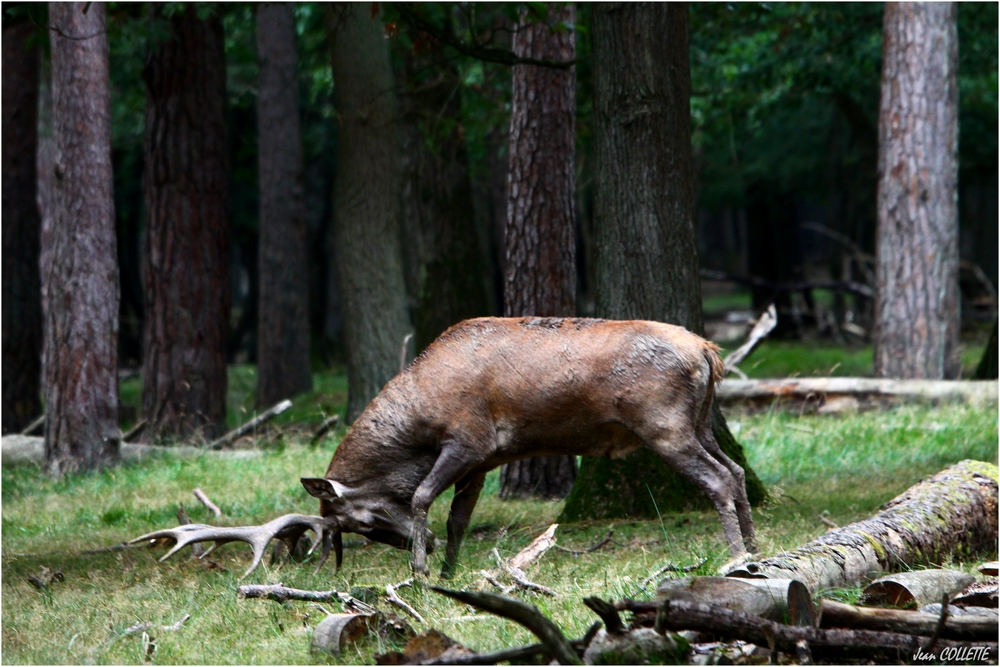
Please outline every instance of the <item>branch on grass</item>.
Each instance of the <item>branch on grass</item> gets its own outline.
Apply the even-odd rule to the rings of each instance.
[[[536,607],[508,597],[487,593],[477,593],[466,591],[458,591],[435,587],[430,587],[433,591],[519,623],[535,634],[553,657],[561,664],[582,664],[576,652],[557,625],[543,615]]]
[[[553,524],[536,538],[523,550],[506,562],[495,547],[492,552],[498,563],[499,570],[481,572],[485,580],[499,589],[506,595],[515,588],[502,585],[498,580],[498,572],[503,572],[519,586],[527,590],[532,590],[555,596],[555,592],[547,587],[528,580],[523,570],[540,559],[542,555],[555,545],[554,533],[559,524]]]
[[[777,325],[777,314],[774,304],[771,304],[759,318],[749,334],[745,343],[738,348],[724,359],[725,375],[737,371],[736,367],[746,359]]]
[[[148,631],[157,627],[155,624],[147,622],[148,623],[138,623],[131,626],[122,631],[121,636],[127,636]],[[191,617],[190,614],[186,614],[177,622],[171,625],[164,625],[158,626],[160,631],[177,631],[181,629]]]
[[[402,609],[409,614],[422,623],[426,624],[425,619],[417,612],[410,605],[397,595],[397,588],[412,586],[413,579],[411,578],[395,585],[386,585],[387,600],[391,603]]]
[[[329,431],[337,426],[339,422],[339,415],[336,414],[324,420],[316,430],[310,440],[309,445],[311,447],[317,445],[321,438],[326,435]]]
[[[222,517],[222,512],[220,508],[212,502],[200,488],[195,488],[192,494],[208,509],[213,513],[216,518]]]
[[[261,414],[209,444],[207,448],[213,450],[220,449],[228,445],[287,410],[292,406],[291,400],[284,400]]]
[[[589,548],[582,550],[577,550],[571,549],[557,545],[552,545],[558,550],[569,553],[573,555],[583,555],[597,551],[610,542],[614,533],[614,529],[612,527],[603,538]]]
[[[348,594],[334,590],[324,591],[310,591],[286,587],[281,583],[268,585],[242,585],[237,590],[237,599],[260,598],[276,601],[282,603],[292,600],[299,600],[317,603],[324,602],[340,602],[345,606],[366,614],[375,613],[375,608]]]

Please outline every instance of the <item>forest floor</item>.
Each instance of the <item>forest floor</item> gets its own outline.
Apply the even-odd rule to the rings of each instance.
[[[227,545],[200,562],[184,551],[161,564],[162,546],[83,556],[80,551],[112,545],[153,530],[176,525],[177,504],[183,503],[193,521],[231,525],[261,523],[287,512],[316,513],[316,503],[301,487],[298,477],[321,475],[342,432],[310,450],[292,427],[267,440],[265,453],[258,458],[234,460],[209,456],[142,463],[54,482],[32,467],[2,469],[2,648],[4,664],[182,663],[187,664],[311,664],[308,632],[324,615],[306,603],[235,599],[238,580],[250,561],[247,545]],[[963,406],[939,408],[908,406],[889,411],[840,416],[793,416],[779,412],[729,415],[729,424],[746,449],[750,464],[770,488],[773,501],[754,513],[764,554],[802,544],[826,531],[820,515],[841,525],[872,516],[882,504],[926,476],[964,458],[997,462],[997,410]],[[693,511],[663,516],[661,521],[611,521],[560,525],[556,533],[559,545],[583,550],[614,528],[614,541],[594,553],[577,556],[553,549],[527,572],[529,578],[556,590],[556,597],[514,593],[537,606],[571,637],[580,637],[596,618],[580,601],[585,597],[650,599],[655,583],[641,593],[638,584],[669,561],[681,567],[707,559],[696,574],[712,574],[728,557],[715,512]],[[562,502],[498,501],[498,474],[491,474],[473,519],[452,588],[473,588],[481,579],[478,571],[494,567],[492,548],[509,557],[524,547],[559,516]],[[343,569],[335,574],[331,563],[315,575],[313,563],[264,564],[243,583],[276,583],[316,590],[374,587],[381,591],[410,577],[407,553],[377,544],[362,545],[349,534]],[[533,643],[525,628],[443,598],[420,582],[399,592],[427,621],[426,626],[410,619],[417,631],[433,626],[476,651]],[[339,380],[318,378],[316,396],[297,408],[306,413],[340,410],[332,396],[343,391]],[[365,664],[390,647],[372,640],[355,644],[340,658],[325,658],[330,663]],[[149,655],[141,633],[123,633],[137,622],[171,625],[187,614],[192,617],[179,631],[150,630],[156,649]],[[39,592],[26,581],[43,566],[63,572],[64,579]],[[431,507],[431,528],[443,538],[450,491]],[[216,521],[191,495],[200,486],[221,508],[225,516]],[[442,558],[437,550],[430,558],[433,584]],[[857,590],[834,592],[834,596],[853,602]]]

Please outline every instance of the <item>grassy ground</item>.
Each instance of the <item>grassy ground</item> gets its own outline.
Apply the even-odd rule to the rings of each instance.
[[[214,521],[190,494],[194,487],[203,487],[223,510],[225,524],[261,523],[283,512],[316,513],[316,504],[297,483],[300,476],[322,474],[332,453],[333,439],[313,451],[290,436],[288,445],[249,460],[200,458],[149,463],[53,482],[32,468],[2,469],[2,647],[4,663],[143,663],[141,636],[121,636],[124,629],[138,622],[172,624],[187,612],[193,617],[181,632],[153,632],[157,648],[151,663],[240,664],[313,663],[306,628],[316,625],[323,613],[305,604],[235,600],[235,587],[249,560],[248,546],[224,546],[206,563],[181,554],[162,564],[155,560],[165,549],[132,551],[83,556],[80,552],[175,524],[176,505],[183,502],[195,523]],[[751,465],[775,492],[775,504],[754,513],[765,553],[801,544],[826,530],[816,517],[823,512],[840,525],[872,515],[880,505],[923,477],[965,457],[997,462],[997,412],[961,407],[938,409],[907,407],[888,412],[839,417],[794,417],[779,413],[730,416],[731,425],[746,448]],[[684,565],[708,558],[700,573],[709,574],[727,559],[720,528],[714,513],[693,512],[651,521],[562,525],[556,533],[560,544],[581,549],[615,527],[615,544],[579,558],[553,549],[528,575],[559,593],[553,598],[522,594],[573,636],[580,636],[595,618],[580,602],[586,595],[644,597],[637,584],[667,561]],[[492,474],[474,517],[453,588],[475,587],[480,569],[492,567],[491,549],[509,556],[521,549],[559,514],[561,503],[498,501],[496,473]],[[247,582],[284,584],[301,588],[349,590],[351,586],[383,586],[408,578],[407,554],[382,545],[347,547],[344,568],[335,575],[331,564],[315,575],[311,564],[263,565]],[[419,584],[400,593],[434,626],[477,651],[534,641],[523,628],[442,598]],[[42,566],[63,570],[65,580],[40,593],[25,581]],[[371,641],[354,646],[335,663],[364,664],[385,647]],[[335,381],[329,381],[300,409],[322,411],[339,406],[327,396],[343,389]],[[443,538],[448,496],[431,508],[431,528]],[[440,553],[431,556],[431,568],[440,566]]]

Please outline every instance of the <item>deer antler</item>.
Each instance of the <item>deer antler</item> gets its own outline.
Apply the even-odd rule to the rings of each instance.
[[[241,579],[252,573],[258,566],[270,541],[276,538],[288,541],[292,546],[306,530],[312,530],[316,536],[308,552],[312,553],[319,544],[323,545],[319,567],[325,563],[332,545],[340,546],[340,532],[334,522],[324,517],[295,514],[287,514],[260,526],[230,527],[219,527],[202,524],[189,524],[170,529],[152,532],[131,540],[129,544],[166,538],[174,540],[175,545],[158,561],[162,562],[186,546],[196,543],[211,541],[215,543],[198,558],[203,558],[222,545],[234,541],[242,541],[251,545],[254,556],[252,563]],[[341,554],[338,548],[337,568],[341,565]]]

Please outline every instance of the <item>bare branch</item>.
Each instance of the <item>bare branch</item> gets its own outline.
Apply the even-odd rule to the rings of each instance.
[[[212,502],[200,488],[195,488],[192,494],[208,509],[213,513],[216,518],[222,517],[222,512],[220,508]]]
[[[211,443],[206,448],[213,450],[220,449],[230,444],[246,434],[251,432],[261,425],[272,419],[288,409],[292,406],[292,402],[286,399],[237,428]]]
[[[556,544],[553,548],[575,555],[584,555],[598,550],[611,541],[614,531],[612,527],[603,538],[589,548],[582,550],[576,550],[567,548]]]
[[[309,443],[310,447],[317,445],[321,438],[326,435],[329,431],[337,426],[339,422],[339,414],[334,414],[323,421],[312,436]]]
[[[386,592],[388,601],[402,609],[422,623],[426,624],[426,620],[406,602],[398,596],[396,590],[401,587],[408,586],[412,586],[413,579],[411,578],[404,581],[399,584],[386,586]]]

